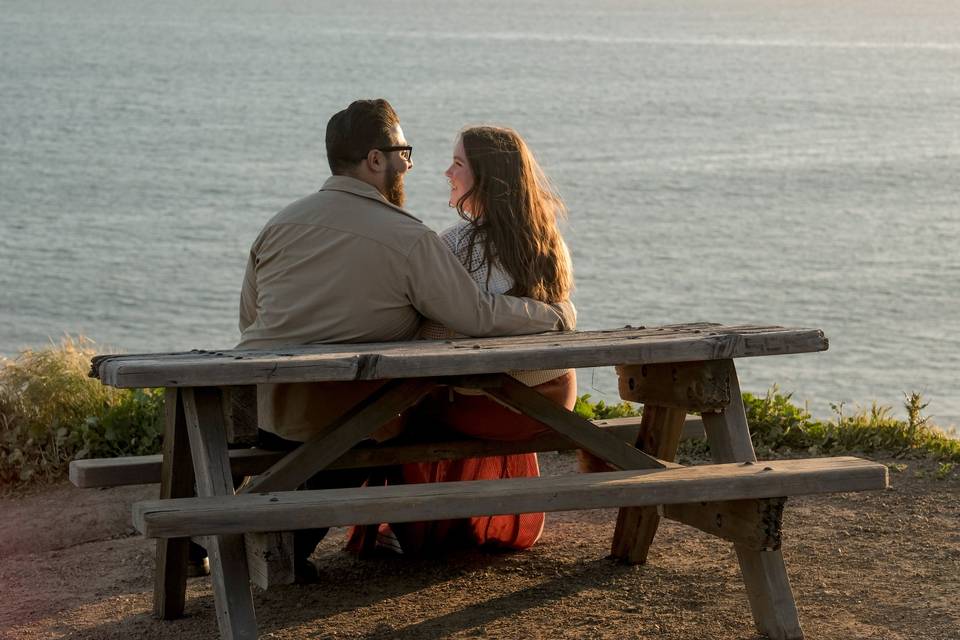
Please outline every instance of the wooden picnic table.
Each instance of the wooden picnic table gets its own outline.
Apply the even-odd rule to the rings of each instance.
[[[157,538],[154,614],[167,620],[183,613],[189,538],[202,539],[209,555],[218,622],[223,638],[255,638],[257,634],[243,534],[351,524],[370,524],[537,511],[620,507],[611,555],[625,562],[644,562],[662,514],[734,542],[756,627],[773,638],[803,637],[780,548],[780,524],[786,495],[877,489],[887,486],[886,467],[854,458],[756,462],[734,365],[735,358],[824,351],[829,345],[821,330],[702,323],[494,338],[371,344],[297,346],[255,351],[226,350],[96,357],[91,375],[116,388],[166,387],[167,395],[160,500],[135,504],[134,523],[143,534]],[[311,491],[292,491],[315,473],[358,453],[354,446],[439,385],[474,387],[549,426],[562,438],[604,460],[619,471],[572,476]],[[388,380],[373,395],[323,429],[315,438],[276,461],[235,494],[222,401],[222,390],[251,385],[352,380]],[[504,373],[512,370],[580,368],[616,365],[621,397],[645,404],[639,434],[634,444],[550,402]],[[685,468],[673,462],[688,411],[700,412],[715,464]]]

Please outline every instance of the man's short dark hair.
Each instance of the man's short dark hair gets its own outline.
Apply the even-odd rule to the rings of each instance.
[[[328,161],[332,174],[340,175],[355,167],[371,149],[392,145],[390,137],[391,130],[399,124],[399,118],[390,104],[384,99],[356,100],[346,108],[332,116],[327,124],[326,135],[326,148]]]

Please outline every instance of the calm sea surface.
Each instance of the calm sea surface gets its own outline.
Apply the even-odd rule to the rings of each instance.
[[[775,382],[820,415],[829,415],[831,402],[900,404],[904,391],[923,391],[937,423],[960,423],[960,3],[950,0],[848,0],[842,3],[529,0],[522,2],[135,1],[1,1],[0,6],[0,354],[76,332],[128,351],[229,347],[237,341],[236,310],[246,251],[262,224],[281,206],[316,189],[327,175],[322,138],[327,117],[356,97],[386,96],[398,109],[417,164],[408,179],[409,208],[437,230],[454,221],[443,175],[457,130],[467,123],[510,124],[526,137],[571,209],[566,235],[574,253],[581,328],[701,321],[786,324],[824,328],[832,343],[827,353],[747,360],[740,365],[744,389],[762,393]],[[582,371],[580,390],[610,400],[617,392],[610,371]]]

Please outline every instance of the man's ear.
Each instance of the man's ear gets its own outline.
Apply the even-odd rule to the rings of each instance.
[[[368,170],[372,173],[380,173],[386,170],[386,159],[383,153],[376,149],[371,149],[368,153],[364,161]]]

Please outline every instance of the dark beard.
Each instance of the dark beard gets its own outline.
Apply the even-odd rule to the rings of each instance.
[[[386,177],[386,191],[385,196],[388,201],[396,206],[403,207],[405,200],[404,183],[402,174],[391,167],[388,170]]]

